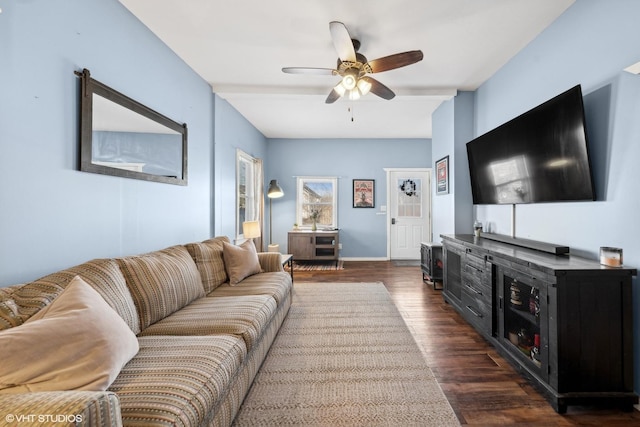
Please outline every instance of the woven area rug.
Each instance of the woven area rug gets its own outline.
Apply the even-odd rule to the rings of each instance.
[[[292,307],[263,364],[234,422],[234,426],[275,426],[279,425],[316,426],[460,426],[458,421],[419,349],[382,283],[296,283]]]
[[[329,271],[342,270],[344,269],[344,265],[342,260],[338,260],[337,266],[335,261],[308,261],[310,262],[294,261],[293,264],[294,271]],[[285,265],[285,270],[289,272],[289,267]]]

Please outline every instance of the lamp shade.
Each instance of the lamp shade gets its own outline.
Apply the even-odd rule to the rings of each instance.
[[[260,226],[258,221],[247,221],[243,222],[243,232],[244,238],[248,239],[260,237]]]
[[[284,193],[281,187],[278,185],[277,180],[271,180],[269,186],[267,193],[267,197],[270,198],[279,198],[284,196]]]

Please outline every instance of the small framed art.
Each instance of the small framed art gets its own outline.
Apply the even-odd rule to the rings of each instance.
[[[448,166],[449,156],[446,156],[435,162],[436,175],[436,194],[438,195],[449,194],[449,168]]]
[[[371,179],[353,179],[353,208],[374,208],[375,204],[374,202],[375,194],[375,180]]]

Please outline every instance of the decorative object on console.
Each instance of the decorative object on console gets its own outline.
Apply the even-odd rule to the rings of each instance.
[[[600,247],[600,263],[607,266],[612,267],[622,267],[623,263],[623,251],[621,248],[609,247]]]
[[[268,252],[279,252],[279,245],[273,243],[272,220],[272,199],[276,198],[280,198],[284,196],[284,193],[281,187],[278,184],[276,179],[270,181],[269,187],[267,192],[267,196],[269,199],[269,241]]]
[[[374,200],[375,194],[375,180],[371,179],[353,179],[353,208],[374,208],[375,206]]]
[[[480,221],[476,220],[474,223],[474,234],[476,237],[480,237],[481,236],[482,228],[482,224]]]
[[[448,164],[449,156],[446,156],[441,159],[437,161],[435,165],[436,171],[436,194],[438,195],[449,194],[449,171]]]
[[[312,210],[309,216],[312,222],[311,231],[316,231],[317,229],[317,222],[320,216],[320,211],[318,210]]]

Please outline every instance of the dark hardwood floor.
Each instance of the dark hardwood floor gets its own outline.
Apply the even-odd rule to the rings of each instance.
[[[294,283],[303,281],[326,282],[359,282],[380,281],[384,283],[424,354],[441,387],[458,417],[461,425],[486,426],[640,426],[640,411],[626,412],[613,408],[570,406],[564,415],[557,414],[543,397],[522,377],[470,326],[443,300],[441,292],[423,282],[420,268],[416,266],[396,266],[391,262],[344,262],[345,270],[329,271],[294,272]]]

